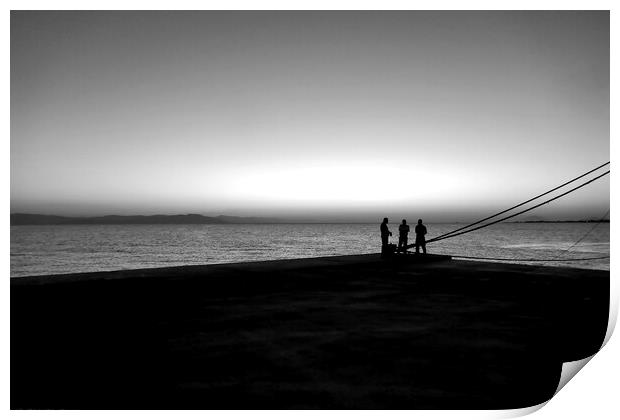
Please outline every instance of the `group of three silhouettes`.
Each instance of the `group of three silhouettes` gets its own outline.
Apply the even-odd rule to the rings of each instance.
[[[425,236],[427,233],[427,229],[422,223],[422,219],[418,219],[418,222],[415,228],[416,237],[415,242],[416,254],[419,254],[419,248],[422,247],[423,253],[426,254],[426,243]],[[396,249],[397,252],[407,252],[408,235],[411,229],[404,218],[401,225],[399,225],[399,239],[398,246]],[[382,248],[381,254],[384,256],[388,253],[389,246],[388,239],[392,234],[388,228],[388,218],[385,217],[380,227],[381,234]]]

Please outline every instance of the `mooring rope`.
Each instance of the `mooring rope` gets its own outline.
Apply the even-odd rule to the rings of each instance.
[[[606,213],[602,216],[593,228],[591,229],[577,241],[568,248],[564,250],[560,253],[558,254],[558,258],[570,251],[570,250],[582,241],[594,231],[605,219],[610,212],[609,208]]]
[[[585,186],[599,179],[604,176],[608,175],[611,171],[608,171],[568,191],[554,197],[546,201],[521,211],[497,220],[468,230],[461,231],[457,233],[448,234],[440,235],[425,242],[427,243],[435,242],[437,241],[451,238],[475,231],[501,222],[512,218],[537,208],[556,200]]]
[[[468,225],[443,234],[431,239],[426,243],[440,240],[447,236],[451,236],[456,233],[486,221],[515,209],[553,192],[586,176],[610,164],[610,161],[609,161],[585,173],[566,182],[531,199],[527,200],[507,209],[482,219]]]

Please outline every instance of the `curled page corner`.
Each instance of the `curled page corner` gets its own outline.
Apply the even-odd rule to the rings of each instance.
[[[554,396],[591,360],[607,343],[614,331],[617,318],[617,311],[618,307],[616,299],[612,298],[610,307],[606,333],[600,349],[590,356],[582,359],[563,363],[560,379],[557,387]]]
[[[496,418],[500,418],[504,419],[522,417],[533,413],[541,409],[573,378],[595,355],[590,356],[579,360],[563,363],[560,378],[554,395],[548,400],[533,406],[515,409],[502,410]]]
[[[590,356],[579,360],[567,362],[563,363],[562,367],[561,376],[558,385],[554,394],[554,396],[582,369],[595,355],[596,353]]]
[[[550,402],[553,398],[607,343],[612,334],[615,327],[616,319],[617,307],[614,303],[610,308],[610,313],[607,331],[604,341],[600,349],[593,354],[585,358],[573,361],[565,362],[563,363],[559,381],[556,389],[552,397],[546,401],[533,406],[515,409],[509,409],[496,412],[494,418],[499,418],[504,419],[522,417],[533,413],[541,409]]]
[[[610,297],[609,314],[606,334],[603,341],[601,348],[605,346],[611,337],[615,328],[617,320],[618,313],[618,309],[620,297],[617,286],[615,281],[610,281]]]

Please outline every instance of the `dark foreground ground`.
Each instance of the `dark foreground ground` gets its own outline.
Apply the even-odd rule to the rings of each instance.
[[[531,406],[551,398],[558,384],[562,363],[592,355],[601,347],[606,330],[609,302],[609,272],[442,260],[430,257],[423,261],[411,257],[383,261],[376,255],[295,260],[11,279],[11,408],[124,409],[130,408],[269,409],[291,408],[356,409],[504,409]]]

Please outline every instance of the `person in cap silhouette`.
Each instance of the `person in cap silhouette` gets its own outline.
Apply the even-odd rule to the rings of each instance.
[[[427,234],[427,230],[426,228],[422,223],[422,219],[419,219],[417,224],[415,228],[416,238],[415,247],[416,245],[416,254],[419,254],[419,250],[420,246],[422,247],[424,255],[425,253],[426,255],[426,246],[425,235]]]

